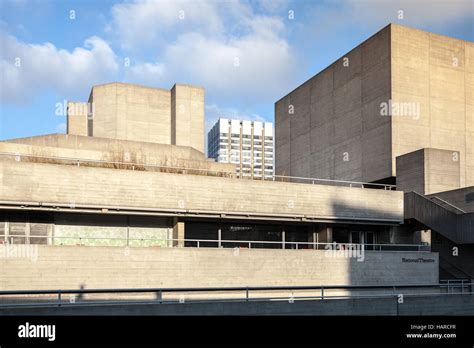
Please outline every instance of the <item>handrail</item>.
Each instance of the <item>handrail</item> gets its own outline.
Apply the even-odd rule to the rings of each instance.
[[[325,179],[313,178],[303,177],[291,176],[273,175],[274,178],[287,178],[301,180],[313,181],[312,183],[314,184],[314,181],[322,182],[342,183],[347,184],[351,184],[362,185],[362,188],[368,188],[364,186],[372,186],[383,187],[387,190],[388,189],[389,190],[396,189],[396,185],[387,184],[371,183],[366,182],[350,181],[343,180]]]
[[[329,246],[337,248],[331,250],[351,250],[364,249],[364,251],[377,251],[382,251],[383,247],[387,251],[385,248],[394,248],[401,247],[416,248],[416,251],[430,251],[431,247],[429,245],[417,244],[370,244],[348,243],[338,243],[334,242],[330,243],[310,242],[276,241],[241,240],[207,239],[172,238],[131,238],[109,237],[100,237],[66,236],[44,236],[22,235],[0,234],[0,238],[28,238],[55,239],[88,240],[111,240],[134,241],[147,241],[182,242],[196,242],[199,249],[201,243],[215,243],[219,245],[223,243],[246,244],[251,248],[251,244],[269,244],[285,246],[290,245],[295,245],[297,250],[300,245],[312,246],[315,250],[320,246]],[[18,245],[16,244],[12,244],[6,243],[10,245]],[[411,250],[403,250],[407,252]]]
[[[455,265],[446,258],[441,255],[439,255],[439,259],[444,263],[448,264],[451,267],[457,269],[455,270],[461,273],[465,276],[469,277],[467,278],[469,279],[474,278],[469,274],[467,273],[457,266]],[[448,271],[450,270],[446,270],[446,272],[450,273],[452,273]]]
[[[244,286],[222,287],[184,287],[144,288],[103,288],[87,289],[83,288],[77,289],[57,289],[35,290],[0,290],[0,295],[25,295],[48,294],[56,294],[60,292],[63,294],[109,293],[138,293],[177,292],[213,292],[242,291],[246,290],[253,291],[294,290],[359,290],[387,289],[393,291],[397,289],[424,288],[446,288],[448,284],[401,284],[387,285],[373,284],[371,285],[299,285],[277,286]],[[464,283],[464,286],[474,285],[474,283]],[[455,286],[461,284],[453,284]]]
[[[462,244],[468,244],[474,242],[474,236],[471,232],[472,230],[471,226],[474,220],[474,213],[468,213],[460,214],[454,211],[440,201],[434,200],[415,191],[405,193],[404,197],[405,207],[405,219],[413,219],[418,221],[430,229],[434,230],[455,243]]]
[[[425,284],[403,285],[365,285],[359,286],[341,285],[303,286],[254,286],[183,288],[131,288],[109,289],[83,289],[31,290],[0,290],[0,296],[17,296],[12,300],[19,301],[18,296],[25,295],[30,297],[29,301],[24,300],[20,303],[0,303],[0,309],[34,307],[69,306],[120,305],[149,304],[186,303],[236,301],[244,302],[284,300],[288,301],[315,299],[324,300],[362,298],[392,298],[398,303],[400,293],[407,297],[428,296],[465,296],[474,294],[473,287],[474,283],[465,283],[461,284]],[[146,293],[155,294],[155,298],[151,300],[126,298],[121,300],[112,297],[99,299],[83,299],[84,294],[126,294],[141,294]],[[378,289],[386,292],[371,294],[336,294],[328,294],[326,290],[370,290],[374,291]],[[210,297],[214,292],[227,293],[243,293],[237,297]],[[201,298],[189,298],[185,300],[184,293],[207,293],[207,297]],[[45,298],[47,302],[41,302],[36,298],[31,298],[32,295],[54,295],[57,300]],[[283,290],[291,291],[290,295],[284,296],[280,293],[268,297],[268,292],[282,291]],[[298,295],[293,292],[298,290],[316,290],[315,294],[307,294]],[[405,293],[401,292],[409,289],[420,290],[435,289],[431,292]],[[250,296],[250,292],[267,291],[266,296]],[[174,297],[163,298],[163,294],[169,294],[175,293]],[[65,294],[74,295],[67,300],[63,299]],[[460,292],[454,292],[454,288],[461,288]],[[75,294],[79,297],[76,301]]]
[[[135,170],[135,166],[138,167],[175,170],[180,171],[196,171],[206,173],[220,174],[225,177],[245,179],[249,179],[259,181],[263,178],[257,178],[241,176],[231,171],[224,171],[205,169],[186,167],[180,167],[157,165],[131,162],[111,161],[91,159],[57,156],[49,156],[30,154],[23,154],[7,152],[0,152],[0,156],[27,157],[70,161],[79,166],[82,163],[93,163],[119,165],[128,166]],[[320,182],[324,183],[343,184],[348,184],[350,188],[353,185],[360,185],[360,188],[367,188],[378,187],[383,188],[386,190],[396,190],[396,185],[373,183],[353,181],[326,179],[303,177],[278,175],[274,175],[268,176],[264,175],[264,181],[279,181],[275,179],[302,180],[314,184]]]
[[[432,196],[434,197],[429,197],[427,198],[435,203],[436,200],[440,201],[444,204],[448,205],[449,206],[455,210],[460,212],[461,213],[465,213],[467,212],[458,207],[452,204],[437,196]],[[441,206],[443,205],[439,204],[437,205]]]
[[[415,191],[407,192],[408,193],[412,193],[417,196],[423,199],[428,202],[430,202],[445,210],[446,210],[453,214],[457,214],[449,210],[445,207],[439,202],[437,202],[431,198],[419,193]],[[444,201],[442,200],[438,198],[439,200]],[[446,203],[450,204],[447,202],[446,202]],[[457,208],[454,206],[453,206],[453,207]]]

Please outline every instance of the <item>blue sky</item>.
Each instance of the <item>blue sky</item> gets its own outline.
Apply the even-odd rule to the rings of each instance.
[[[377,0],[289,1],[283,0],[215,1],[193,0],[131,0],[127,1],[91,0],[0,0],[0,139],[4,139],[65,131],[66,117],[56,115],[57,104],[67,100],[86,101],[92,84],[119,81],[169,88],[176,82],[200,85],[206,88],[206,129],[220,116],[273,121],[274,102],[392,21],[401,24],[474,42],[474,1],[470,0]],[[398,18],[402,10],[403,18]]]

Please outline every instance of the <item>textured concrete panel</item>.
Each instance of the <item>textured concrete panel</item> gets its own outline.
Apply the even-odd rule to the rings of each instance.
[[[88,135],[88,121],[89,107],[88,103],[68,102],[67,111],[67,134],[86,136]]]
[[[360,49],[362,54],[362,68],[363,72],[373,69],[373,67],[379,64],[383,64],[390,59],[391,45],[390,46],[391,34],[391,26],[388,26],[381,30],[357,47],[356,49]]]
[[[313,102],[312,103],[310,108],[311,118],[310,117],[311,129],[318,127],[331,123],[334,117],[334,98],[332,90],[331,93],[327,94],[320,99]]]
[[[97,137],[112,138],[127,140],[145,141],[166,144],[170,144],[171,131],[170,124],[171,120],[170,103],[170,91],[161,89],[121,83],[112,83],[93,87],[91,95],[91,100],[94,104],[93,135]]]
[[[414,191],[420,194],[425,194],[425,160],[424,156],[425,152],[422,148],[421,150],[416,151],[399,156],[396,159],[397,179],[397,189],[401,191],[408,192]]]
[[[458,153],[452,151],[428,148],[426,148],[397,157],[397,189],[408,192],[415,191],[421,194],[431,194],[443,191],[447,191],[460,188],[460,162],[458,158]]]
[[[353,79],[356,75],[360,74],[361,70],[361,50],[353,50],[343,57],[334,63],[334,69],[333,67],[334,75],[334,89],[341,87]]]
[[[425,153],[425,193],[429,194],[461,188],[460,161],[456,152],[447,150],[441,150],[429,148],[430,149],[424,149]]]
[[[365,132],[391,122],[386,118],[380,117],[380,102],[389,100],[390,82],[390,34],[387,28],[360,45],[302,85],[277,102],[275,107],[276,133],[276,144],[281,136],[286,141],[286,132],[281,129],[290,126],[291,140],[291,160],[283,163],[278,154],[278,145],[276,157],[276,168],[290,176],[297,172],[298,175],[321,178],[364,181],[362,166],[363,159],[362,140],[366,138]],[[309,165],[303,165],[298,150],[307,150],[305,128],[308,116],[306,113],[309,107],[309,120],[310,136],[309,143],[311,154],[308,160]],[[298,106],[290,124],[284,122],[283,105],[289,101],[297,101]],[[384,169],[383,178],[390,176],[392,172]],[[385,136],[390,138],[390,128],[384,128],[387,132]],[[390,146],[386,146],[383,151],[390,153]],[[343,157],[349,156],[350,161],[344,161]],[[299,166],[294,169],[293,164]],[[295,149],[294,144],[298,144]]]
[[[204,287],[327,285],[357,285],[436,284],[438,280],[438,254],[423,252],[366,252],[364,261],[360,262],[355,258],[333,258],[326,255],[325,251],[317,250],[284,250],[240,249],[237,254],[233,249],[205,248],[131,248],[125,253],[125,248],[115,247],[47,246],[38,246],[38,258],[36,262],[23,258],[10,259],[0,258],[1,290],[27,290],[50,289],[108,288]],[[421,257],[434,260],[428,263],[411,263],[403,262],[403,258],[417,259]]]
[[[188,85],[177,84],[172,87],[171,94],[171,143],[175,145],[190,146],[204,153],[204,89],[200,87],[196,87]]]
[[[187,146],[192,147],[204,153],[204,89],[200,87],[178,84],[173,87],[171,91],[164,89],[121,83],[110,83],[93,87],[89,101],[94,107],[93,121],[89,121],[89,134],[98,137],[140,141]]]
[[[138,207],[154,209],[200,211],[205,212],[259,214],[284,214],[292,216],[304,216],[337,217],[341,219],[384,219],[392,221],[403,221],[403,206],[399,206],[403,199],[403,192],[280,182],[224,178],[207,176],[150,172],[37,163],[11,162],[0,161],[0,200],[7,201],[46,202],[81,205]]]
[[[333,96],[335,100],[334,107],[334,117],[336,118],[341,116],[348,112],[349,112],[361,107],[361,80],[359,76],[356,76],[346,84],[338,88],[334,89],[334,94]]]
[[[386,178],[392,176],[391,167],[391,155],[390,146],[391,138],[390,133],[391,123],[385,123],[379,127],[366,131],[363,138],[361,139],[362,145],[361,151],[362,155],[362,176],[365,182],[370,182],[380,180],[380,178]]]

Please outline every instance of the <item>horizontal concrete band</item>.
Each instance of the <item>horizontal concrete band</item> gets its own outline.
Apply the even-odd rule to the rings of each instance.
[[[242,249],[210,248],[106,247],[28,245],[19,245],[16,254],[13,249],[0,257],[0,290],[45,290],[49,289],[142,288],[273,286],[344,285],[412,285],[421,284],[425,285],[438,283],[438,254],[429,252],[403,251],[367,251],[361,254],[344,254],[323,250]],[[407,260],[420,260],[424,262],[407,262]]]
[[[53,202],[68,207],[74,206],[113,207],[128,207],[154,209],[164,211],[200,212],[209,213],[263,216],[307,217],[325,219],[369,220],[378,221],[403,222],[403,192],[392,191],[279,182],[270,182],[205,176],[150,172],[139,172],[117,169],[66,166],[40,163],[15,163],[14,167],[7,162],[0,161],[0,201],[33,202]]]
[[[76,213],[120,215],[165,216],[209,218],[214,218],[234,220],[277,221],[306,222],[325,222],[344,223],[348,222],[367,225],[377,224],[390,225],[399,225],[400,221],[396,219],[356,218],[352,219],[334,216],[330,217],[316,216],[309,216],[296,214],[292,215],[276,214],[257,214],[241,212],[200,211],[173,209],[153,209],[142,207],[103,206],[81,205],[74,205],[74,207],[60,203],[48,202],[28,202],[6,201],[0,201],[0,210],[38,211],[49,212]]]

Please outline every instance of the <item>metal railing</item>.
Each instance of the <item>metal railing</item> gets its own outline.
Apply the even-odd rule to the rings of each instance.
[[[349,285],[297,286],[247,286],[225,287],[214,287],[152,288],[87,289],[23,290],[6,290],[0,291],[0,308],[47,306],[59,307],[64,306],[97,305],[103,304],[112,305],[137,304],[152,304],[183,303],[237,301],[241,302],[286,300],[291,302],[298,300],[325,300],[363,298],[393,298],[397,301],[400,295],[411,296],[474,295],[474,283],[468,282],[459,284],[375,285],[369,285],[353,286]],[[152,299],[135,298],[131,300],[130,295],[143,295],[150,294]],[[94,300],[93,296],[86,297],[85,295],[99,295],[110,295]],[[49,295],[40,301],[37,296]],[[65,300],[66,295],[74,295]],[[21,301],[11,303],[7,301]],[[122,300],[117,298],[122,295]],[[259,292],[264,296],[258,296]],[[129,297],[123,297],[126,293]],[[9,299],[9,295],[14,297]]]
[[[439,197],[435,196],[431,197],[428,197],[430,200],[440,206],[453,212],[456,214],[462,214],[466,213],[465,211],[458,207],[444,200]]]
[[[340,243],[334,242],[330,243],[291,241],[272,241],[250,240],[201,239],[179,238],[134,238],[79,236],[45,236],[0,234],[0,237],[9,244],[14,245],[9,238],[21,238],[26,241],[29,239],[42,239],[48,241],[48,244],[61,245],[65,244],[55,244],[55,239],[66,239],[77,242],[68,245],[84,245],[83,241],[96,240],[125,241],[124,246],[134,246],[129,242],[133,241],[146,242],[163,242],[163,246],[168,247],[172,246],[193,247],[244,248],[252,249],[255,248],[261,248],[261,245],[268,246],[275,246],[271,249],[302,249],[348,251],[355,251],[359,250],[370,251],[416,251],[431,252],[431,246],[422,244],[369,244],[347,243]],[[41,244],[39,243],[29,243],[32,244]],[[21,245],[26,243],[17,243]]]
[[[422,224],[458,244],[470,244],[474,243],[474,234],[472,234],[472,227],[474,223],[474,213],[468,213],[462,214],[455,212],[447,205],[443,204],[438,200],[433,200],[428,197],[413,191],[404,193],[404,218],[416,220]]]
[[[462,293],[464,293],[464,289],[469,286],[472,285],[472,280],[468,279],[449,279],[445,280],[441,280],[439,281],[440,285],[446,286],[448,293],[456,292],[456,289],[460,289]]]
[[[337,180],[313,178],[292,176],[276,175],[266,176],[256,178],[252,176],[241,176],[232,171],[222,171],[188,167],[184,167],[168,166],[118,161],[111,161],[92,159],[86,159],[57,156],[48,156],[29,154],[23,154],[4,152],[0,152],[0,156],[10,157],[14,157],[16,161],[21,161],[21,157],[30,158],[36,158],[46,160],[63,161],[75,166],[96,164],[97,165],[109,165],[117,167],[122,167],[116,169],[125,169],[141,171],[148,169],[158,171],[175,173],[180,174],[192,174],[216,176],[231,178],[235,178],[251,180],[260,180],[278,182],[285,182],[327,185],[342,185],[347,187],[380,189],[389,190],[396,190],[396,185],[372,183],[353,181]]]
[[[348,187],[367,188],[372,188],[388,190],[396,190],[396,185],[373,183],[353,181],[337,180],[326,179],[312,178],[291,176],[273,175],[272,178],[273,181],[280,181],[285,182],[289,180],[290,182],[299,183],[324,184],[341,184]]]

